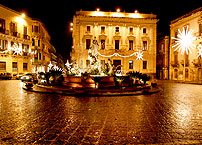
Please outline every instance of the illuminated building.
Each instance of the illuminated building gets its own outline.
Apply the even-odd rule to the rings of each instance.
[[[166,37],[161,37],[158,39],[157,54],[157,60],[156,64],[157,74],[157,79],[169,79],[169,36],[164,36]]]
[[[202,81],[202,62],[201,55],[199,55],[200,51],[199,47],[202,43],[202,7],[201,7],[172,21],[171,20],[170,29],[170,37],[171,35],[170,44],[170,79],[175,80],[193,81],[197,82]],[[190,41],[190,39],[188,40],[185,39],[184,43],[190,45],[191,48],[186,52],[182,53],[181,48],[178,47],[180,42],[173,38],[178,38],[182,37],[183,34],[189,34],[193,35],[192,38],[194,39],[193,42]],[[190,42],[193,44],[189,44]]]
[[[122,65],[121,70],[123,74],[132,71],[139,71],[142,73],[146,73],[154,77],[156,73],[156,46],[157,24],[158,20],[156,15],[152,14],[140,14],[137,10],[133,13],[120,12],[120,9],[117,9],[117,12],[104,12],[99,9],[96,11],[77,11],[73,19],[73,27],[72,31],[73,43],[71,55],[72,61],[76,61],[79,67],[83,68],[87,67],[89,63],[88,56],[88,51],[92,44],[94,39],[98,40],[99,49],[98,47],[100,65],[101,64],[104,68],[104,64],[110,59],[115,66]],[[137,59],[136,53],[140,51],[139,50],[143,51],[143,59]]]
[[[27,16],[23,12],[23,14],[6,7],[0,4],[0,73],[8,72],[14,75],[21,73],[27,73],[34,72],[32,73],[42,72],[46,72],[48,68],[48,64],[50,63],[51,59],[51,53],[55,51],[55,49],[50,43],[50,37],[43,23],[38,20],[33,19]]]

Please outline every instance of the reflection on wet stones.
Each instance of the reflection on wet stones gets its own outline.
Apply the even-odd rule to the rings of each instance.
[[[14,80],[9,81],[0,81],[0,91],[4,93],[0,93],[0,106],[1,110],[0,123],[0,144],[86,144],[156,144],[162,143],[191,144],[202,144],[202,106],[201,85],[182,84],[167,82],[159,82],[159,86],[163,87],[163,91],[157,94],[136,96],[92,97],[78,98],[71,96],[67,96],[46,94],[28,93],[22,90],[19,85],[20,81]],[[1,89],[5,87],[9,89],[2,91]]]

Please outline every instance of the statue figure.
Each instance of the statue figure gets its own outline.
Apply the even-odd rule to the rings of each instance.
[[[106,64],[107,68],[106,72],[107,70],[107,72],[110,76],[113,75],[113,71],[114,65],[113,65],[111,60],[109,58]]]
[[[98,45],[99,47],[97,40],[95,36],[92,44],[92,45],[88,51],[88,58],[90,61],[90,65],[89,66],[91,70],[95,70],[98,69],[100,71],[101,68],[99,68],[100,64],[99,66],[98,56],[97,51],[98,53]]]

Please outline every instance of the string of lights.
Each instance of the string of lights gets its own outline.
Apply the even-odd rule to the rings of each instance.
[[[98,52],[97,53],[97,54],[103,57],[111,57],[115,56],[124,57],[132,57],[132,56],[137,54],[139,52],[135,52],[130,55],[127,56],[121,55],[117,53],[115,53],[111,55],[103,55]]]

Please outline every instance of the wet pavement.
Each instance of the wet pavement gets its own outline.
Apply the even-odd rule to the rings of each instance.
[[[19,80],[0,80],[0,144],[166,144],[202,144],[202,94],[201,96],[202,85],[198,85],[177,83],[172,83],[167,81],[163,81],[158,84],[163,88],[163,91],[156,94],[148,95],[102,97],[90,97],[86,96],[80,97],[56,95],[52,94],[43,94],[31,92],[27,92],[21,88]]]

